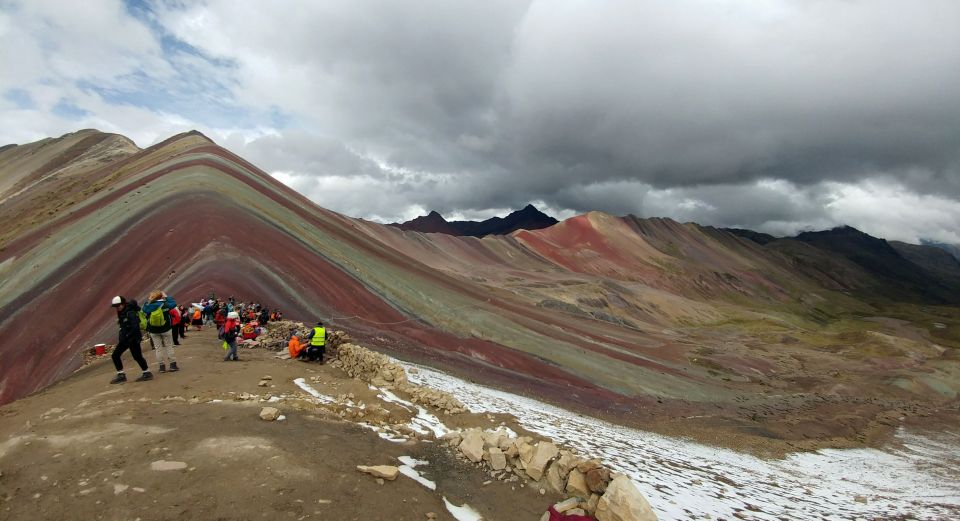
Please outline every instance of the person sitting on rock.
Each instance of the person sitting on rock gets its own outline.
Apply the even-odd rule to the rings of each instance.
[[[317,361],[322,365],[324,362],[323,357],[325,353],[325,341],[326,333],[322,322],[318,321],[317,326],[312,329],[306,336],[306,339],[310,341],[306,356],[308,361]]]
[[[299,359],[305,352],[307,344],[301,342],[299,337],[298,337],[296,328],[293,328],[289,337],[287,346],[291,359]]]
[[[241,330],[241,335],[243,340],[255,340],[258,335],[258,328],[259,324],[255,321],[251,321],[244,325]]]
[[[142,354],[141,347],[142,336],[139,324],[139,313],[140,309],[136,300],[127,301],[123,296],[117,296],[112,299],[111,306],[116,309],[119,327],[118,342],[112,353],[111,357],[117,371],[116,376],[111,380],[110,384],[119,384],[127,381],[120,356],[128,349],[142,371],[142,375],[135,381],[146,381],[152,379],[152,375]]]

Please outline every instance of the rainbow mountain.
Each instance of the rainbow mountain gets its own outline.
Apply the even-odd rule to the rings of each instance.
[[[860,436],[892,412],[915,406],[932,415],[956,407],[960,388],[960,324],[952,265],[920,246],[898,249],[860,232],[841,229],[784,239],[759,240],[744,233],[658,218],[618,217],[591,211],[545,228],[480,238],[408,231],[327,211],[196,131],[184,133],[142,150],[124,136],[84,130],[60,137],[0,148],[0,315],[0,403],[10,402],[69,376],[80,366],[82,349],[115,339],[115,320],[108,302],[116,293],[138,299],[157,287],[185,302],[213,294],[256,300],[301,321],[323,320],[368,345],[401,358],[437,367],[488,385],[539,397],[589,414],[681,433],[705,421],[741,435],[791,440]],[[920,265],[934,257],[938,271]]]

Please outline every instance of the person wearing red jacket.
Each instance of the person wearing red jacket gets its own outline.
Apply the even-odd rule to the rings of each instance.
[[[170,318],[173,344],[176,346],[180,345],[178,340],[180,331],[180,325],[182,321],[182,316],[180,311],[178,307],[173,307],[170,311]]]

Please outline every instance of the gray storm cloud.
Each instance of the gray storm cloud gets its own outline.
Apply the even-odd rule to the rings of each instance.
[[[224,88],[230,105],[258,114],[281,114],[285,123],[254,132],[196,121],[219,140],[329,208],[353,215],[386,220],[405,219],[432,208],[447,214],[514,208],[535,200],[562,214],[592,210],[664,216],[722,226],[743,226],[778,232],[847,223],[909,241],[924,236],[954,239],[960,204],[960,4],[953,0],[773,0],[766,2],[706,0],[684,2],[559,0],[470,2],[436,1],[290,2],[281,7],[250,1],[212,0],[190,4],[172,0],[149,3],[144,11],[156,38],[165,37],[195,51],[191,65]],[[894,221],[883,206],[900,208]],[[164,65],[182,73],[176,60]],[[155,62],[157,45],[147,45]]]

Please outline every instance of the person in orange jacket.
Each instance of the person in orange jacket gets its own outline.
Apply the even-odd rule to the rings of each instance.
[[[201,308],[194,306],[192,316],[192,324],[195,328],[198,331],[202,330],[203,323],[202,314]]]
[[[292,330],[290,338],[288,340],[288,352],[290,355],[291,359],[296,359],[300,357],[300,355],[304,353],[307,347],[307,344],[301,342],[297,334],[295,329]]]

